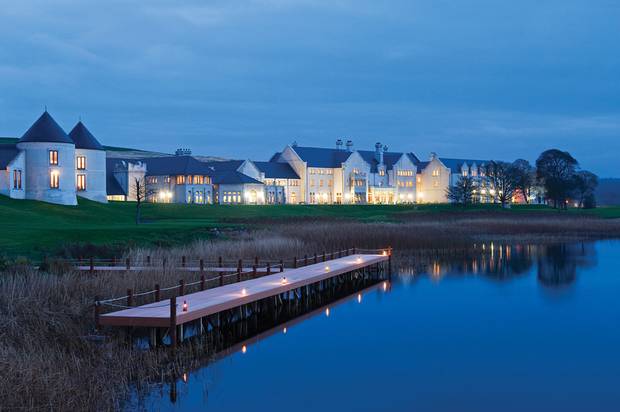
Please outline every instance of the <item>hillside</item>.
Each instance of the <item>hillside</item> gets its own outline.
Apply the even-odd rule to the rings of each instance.
[[[599,185],[596,191],[596,196],[598,204],[602,206],[620,205],[620,178],[605,178],[599,180]]]

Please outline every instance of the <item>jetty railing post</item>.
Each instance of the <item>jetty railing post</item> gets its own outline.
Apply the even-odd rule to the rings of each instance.
[[[94,259],[91,255],[90,259],[90,263],[89,261],[90,268],[89,269],[92,274],[94,271]]]
[[[240,259],[238,260],[237,269],[237,281],[238,283],[241,279],[242,265],[242,259]]]
[[[94,309],[95,326],[95,330],[98,331],[100,328],[100,314],[101,308],[99,300],[100,300],[99,296],[95,296]]]
[[[318,260],[316,252],[314,255],[314,262],[315,264],[318,263]]]
[[[113,256],[112,259],[112,266],[116,266],[116,257]]]
[[[182,256],[181,262],[181,266],[184,267],[186,266],[186,256]]]
[[[150,266],[151,264],[151,257],[149,254],[146,258],[147,262],[147,266]]]
[[[169,333],[171,341],[171,346],[173,350],[176,350],[177,342],[177,330],[176,307],[176,297],[172,296],[170,300],[170,329]]]
[[[185,280],[181,279],[179,283],[179,296],[181,296],[185,295]]]
[[[218,267],[221,268],[223,267],[222,256],[219,256],[218,259]]]
[[[202,273],[204,272],[204,259],[200,259],[199,264],[201,274]]]
[[[324,250],[322,257],[322,261],[325,262],[326,260],[326,253]]]
[[[280,261],[280,273],[282,273],[284,269],[284,264],[282,258]]]
[[[307,266],[308,264],[308,257],[306,254],[304,257],[304,266]]]
[[[293,268],[297,268],[297,257],[295,256],[293,260]]]
[[[131,307],[132,305],[133,307],[133,293],[132,289],[127,289],[127,306]]]
[[[155,284],[155,301],[158,302],[161,300],[161,293],[160,286],[159,284]]]
[[[130,257],[126,258],[125,262],[126,264],[126,270],[130,270],[130,258],[128,258]]]
[[[254,260],[254,263],[257,267],[259,264],[259,258],[257,255]]]
[[[165,271],[167,260],[167,258],[164,257],[162,260],[162,266]]]
[[[205,287],[205,276],[203,273],[200,278],[200,290],[203,291],[204,291]]]
[[[223,286],[224,282],[224,276],[223,272],[220,272],[219,279],[219,286]]]
[[[255,263],[252,268],[252,277],[255,278],[257,277],[257,266]]]
[[[352,249],[352,254],[356,254],[356,249],[354,246]]]
[[[271,266],[269,262],[267,264],[267,275],[270,275],[271,273]]]

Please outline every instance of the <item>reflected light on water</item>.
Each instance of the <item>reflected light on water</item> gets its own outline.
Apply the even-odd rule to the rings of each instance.
[[[327,308],[325,310],[325,316],[328,317],[330,316],[330,310],[331,309]]]
[[[247,351],[247,347],[248,346],[244,345],[242,347],[242,352],[244,355]]]
[[[287,329],[288,328],[284,327],[282,332],[284,333],[282,334],[286,334],[287,333]]]
[[[182,381],[185,383],[189,382],[188,381],[188,377],[187,373],[183,373],[182,376]]]
[[[362,296],[363,295],[359,294],[358,293],[357,298],[358,303],[361,303],[362,301]]]

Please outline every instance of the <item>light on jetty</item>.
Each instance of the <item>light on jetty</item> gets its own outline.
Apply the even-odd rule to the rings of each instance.
[[[241,295],[244,296],[248,295],[247,294],[247,292],[246,288],[243,288],[241,291]]]
[[[189,311],[188,310],[188,304],[186,300],[184,300],[182,307],[182,311],[185,312]]]
[[[327,273],[330,269],[329,266],[325,266],[325,270]]]
[[[288,282],[286,278],[287,277],[282,277],[281,279],[281,283],[284,284],[286,284]]]

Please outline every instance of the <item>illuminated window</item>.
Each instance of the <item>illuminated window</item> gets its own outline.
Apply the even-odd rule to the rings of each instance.
[[[56,150],[50,150],[49,153],[49,164],[52,165],[58,165],[58,151]]]
[[[434,181],[433,186],[434,187],[436,188],[439,187],[439,181]]]
[[[164,179],[164,183],[170,183],[170,176],[165,176]]]
[[[324,182],[323,179],[320,179],[319,182],[319,187],[323,187],[324,186]]]
[[[385,171],[383,170],[379,170],[379,174],[380,176],[384,176],[385,175]]]
[[[84,156],[77,156],[77,169],[80,170],[85,170],[86,168],[86,157]]]
[[[85,191],[86,189],[86,175],[82,174],[78,174],[77,177],[77,190],[80,191]]]
[[[58,189],[59,187],[59,174],[57,171],[54,171],[50,172],[50,188],[54,189]]]
[[[436,177],[440,176],[440,169],[434,169],[432,173],[432,176]]]
[[[176,178],[176,184],[179,185],[185,184],[185,176],[181,175],[177,175]]]
[[[290,196],[291,198],[291,203],[295,204],[296,202],[297,204],[297,197],[296,192],[291,192]]]
[[[204,183],[207,184],[211,184],[211,177],[209,176],[204,176]]]
[[[14,170],[13,173],[13,189],[19,190],[22,189],[22,171],[20,170]]]

